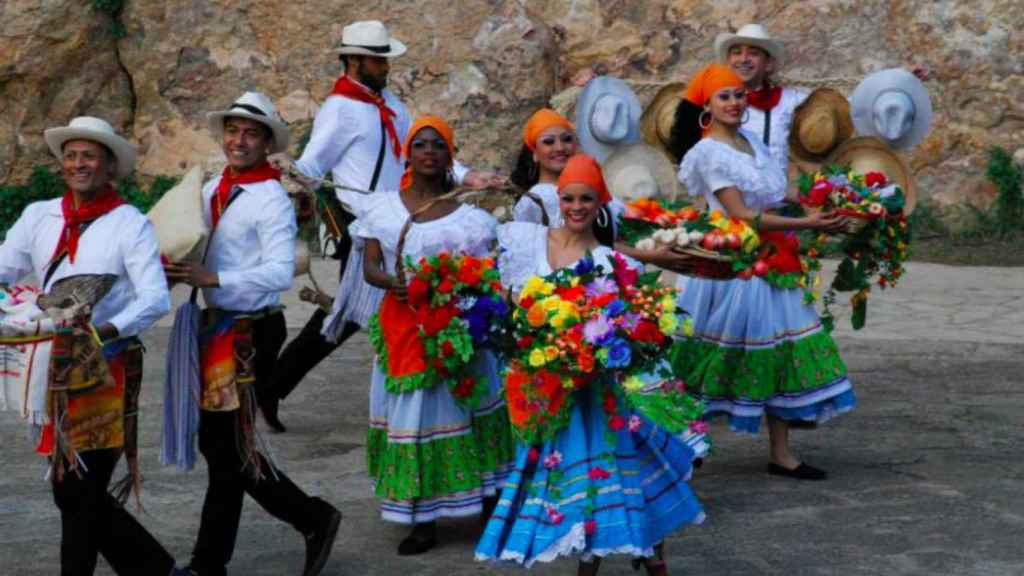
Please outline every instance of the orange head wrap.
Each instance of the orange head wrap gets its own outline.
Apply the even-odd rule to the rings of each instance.
[[[694,104],[703,107],[715,93],[724,88],[738,88],[743,87],[743,82],[740,78],[730,67],[720,64],[710,64],[695,74],[688,85],[684,93],[684,98]]]
[[[425,128],[431,128],[438,132],[447,145],[449,154],[449,167],[452,165],[455,153],[454,133],[452,127],[442,118],[430,115],[426,115],[418,118],[409,129],[403,148],[403,154],[406,159],[407,166],[400,183],[401,190],[405,190],[412,185],[413,179],[411,163],[409,163],[411,144],[418,132]]]
[[[583,184],[598,194],[599,199],[602,204],[606,204],[611,201],[611,196],[607,188],[600,165],[593,157],[583,154],[576,154],[569,159],[558,180],[557,186],[560,191],[570,184]]]
[[[573,131],[575,130],[574,125],[564,117],[553,110],[548,108],[543,108],[534,113],[527,122],[524,128],[523,135],[524,143],[531,151],[536,149],[536,144],[539,137],[546,130],[553,127],[560,126]]]

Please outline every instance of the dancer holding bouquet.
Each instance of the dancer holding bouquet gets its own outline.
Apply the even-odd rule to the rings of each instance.
[[[378,354],[371,381],[368,469],[382,503],[382,517],[388,521],[413,525],[412,533],[397,546],[399,555],[421,554],[437,545],[436,518],[459,517],[482,514],[486,497],[493,496],[510,468],[514,450],[494,355],[482,349],[486,322],[478,318],[492,303],[500,308],[504,303],[491,297],[501,289],[491,259],[485,258],[494,248],[496,221],[488,213],[445,196],[453,187],[451,168],[455,146],[451,127],[439,117],[424,116],[413,123],[404,146],[409,163],[399,191],[375,194],[365,218],[360,218],[357,234],[365,240],[364,271],[367,283],[388,291],[376,317],[371,320],[370,336]]]
[[[607,191],[597,161],[579,154],[568,161],[558,180],[560,211],[566,225],[555,230],[529,223],[510,223],[499,228],[499,264],[504,284],[519,296],[511,316],[516,350],[511,353],[505,383],[512,424],[521,441],[514,468],[477,548],[476,559],[514,562],[526,567],[563,556],[580,557],[579,574],[596,574],[602,556],[628,553],[651,574],[666,574],[662,542],[667,535],[683,525],[703,520],[702,508],[686,483],[692,469],[693,450],[676,436],[700,416],[701,407],[681,393],[660,360],[671,345],[672,336],[681,329],[671,291],[657,286],[655,277],[639,274],[633,264],[598,239],[608,236],[598,231],[597,215]]]

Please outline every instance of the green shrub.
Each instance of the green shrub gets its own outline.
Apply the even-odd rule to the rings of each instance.
[[[1024,195],[1022,195],[1022,180],[1024,180],[1024,168],[1016,164],[1010,154],[1004,149],[998,146],[989,149],[989,161],[986,171],[987,178],[996,186],[998,193],[994,206],[993,221],[991,225],[1000,237],[1004,238],[1018,235],[1024,225]]]

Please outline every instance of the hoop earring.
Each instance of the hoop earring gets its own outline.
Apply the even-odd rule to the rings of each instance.
[[[599,211],[599,212],[595,221],[599,228],[607,228],[609,221],[608,213],[605,207],[602,206]]]
[[[713,117],[709,111],[705,110],[701,112],[698,118],[698,123],[699,127],[703,130],[707,130],[710,126],[713,121]],[[703,120],[706,114],[709,119],[706,125]]]
[[[740,124],[745,124],[749,120],[750,116],[749,108],[748,108],[744,110],[744,115],[741,120]]]

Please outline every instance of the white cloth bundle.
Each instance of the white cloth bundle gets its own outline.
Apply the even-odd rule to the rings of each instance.
[[[0,410],[16,410],[33,425],[46,424],[46,402],[47,380],[52,341],[51,337],[59,323],[44,313],[35,303],[41,292],[32,287],[17,286],[12,288],[0,287]]]

